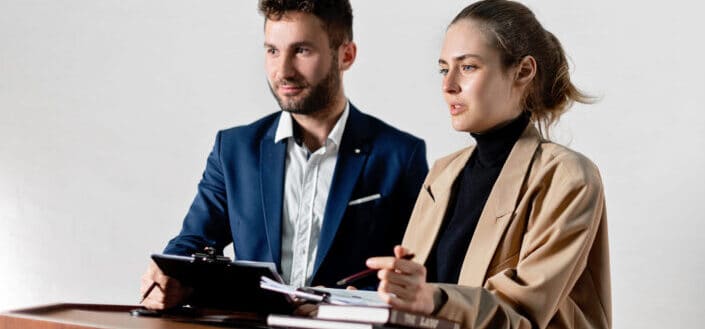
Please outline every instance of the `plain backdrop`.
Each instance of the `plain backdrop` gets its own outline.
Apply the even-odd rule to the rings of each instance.
[[[176,234],[194,194],[217,130],[250,122],[278,109],[267,88],[263,67],[263,18],[256,12],[256,1],[192,0],[0,0],[0,311],[51,302],[138,303],[139,280],[151,252],[160,252],[169,238]],[[667,2],[551,0],[527,1],[545,27],[560,38],[572,62],[572,76],[577,86],[601,99],[596,105],[575,105],[554,130],[554,139],[589,156],[601,168],[607,196],[612,271],[614,328],[696,328],[703,325],[705,252],[703,237],[705,205],[705,76],[700,3],[681,0]],[[446,25],[468,1],[353,0],[355,38],[359,51],[356,63],[344,76],[347,95],[360,109],[427,140],[429,162],[472,142],[469,135],[453,131],[441,94],[436,62]]]

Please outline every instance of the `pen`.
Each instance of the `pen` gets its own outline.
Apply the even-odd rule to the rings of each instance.
[[[339,286],[342,286],[369,276],[372,274],[377,272],[377,269],[367,269],[354,274],[353,274],[338,281],[335,283]],[[414,254],[410,253],[403,256],[401,258],[406,260],[410,260],[414,258]]]
[[[140,304],[144,302],[144,301],[151,292],[156,286],[158,286],[157,282],[155,280],[145,292],[142,297],[142,299],[140,302]]]

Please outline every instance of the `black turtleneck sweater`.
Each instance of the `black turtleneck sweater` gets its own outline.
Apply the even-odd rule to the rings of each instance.
[[[512,148],[529,122],[529,113],[525,113],[505,126],[484,134],[471,134],[477,142],[476,148],[462,171],[454,182],[451,195],[444,220],[433,248],[426,263],[428,272],[427,282],[457,283],[463,261],[481,214],[489,195]]]

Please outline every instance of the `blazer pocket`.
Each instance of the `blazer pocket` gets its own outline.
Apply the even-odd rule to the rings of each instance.
[[[375,194],[359,198],[353,200],[348,203],[348,206],[353,206],[362,204],[374,201],[379,199],[383,196],[379,193]]]

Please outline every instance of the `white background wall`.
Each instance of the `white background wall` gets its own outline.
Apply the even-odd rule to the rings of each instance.
[[[176,233],[193,196],[217,129],[248,123],[277,109],[263,77],[262,18],[257,14],[255,1],[33,0],[0,0],[0,310],[53,302],[137,303],[139,278],[151,252],[160,252],[167,240]],[[573,77],[577,85],[603,99],[595,106],[575,106],[555,130],[557,139],[591,157],[602,170],[608,202],[615,328],[697,328],[703,322],[705,255],[703,236],[705,205],[705,90],[703,60],[701,4],[681,0],[666,2],[622,1],[535,0],[527,2],[545,26],[561,39],[574,64]],[[440,92],[436,63],[445,26],[468,1],[352,0],[359,57],[351,71],[345,75],[347,94],[359,108],[426,139],[430,161],[469,143],[469,136],[453,131]]]

